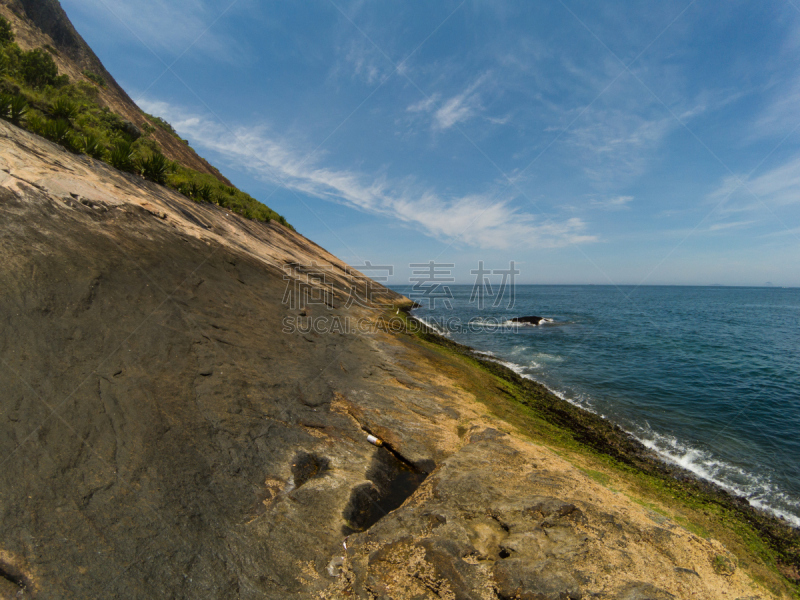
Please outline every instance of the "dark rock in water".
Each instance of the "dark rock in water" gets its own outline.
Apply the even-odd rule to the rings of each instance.
[[[516,317],[511,319],[511,322],[538,325],[545,318],[538,316],[525,316],[523,317]]]

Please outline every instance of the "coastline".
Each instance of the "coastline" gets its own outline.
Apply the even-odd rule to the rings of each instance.
[[[749,503],[753,508],[786,522],[790,527],[800,530],[800,517],[782,510],[765,502],[748,496],[743,490],[739,489],[733,484],[716,477],[701,465],[684,459],[698,451],[690,446],[683,454],[672,454],[659,446],[654,439],[667,437],[649,429],[650,437],[638,434],[629,427],[593,409],[593,407],[570,399],[567,394],[552,387],[545,381],[526,373],[523,365],[498,357],[494,352],[482,350],[464,345],[481,358],[497,363],[509,369],[522,378],[532,381],[543,386],[556,397],[580,409],[593,414],[621,428],[630,436],[649,450],[662,462],[688,476],[696,477],[701,481],[717,486],[732,496]],[[451,335],[424,318],[411,314],[411,318],[428,328],[434,333],[452,341]],[[676,444],[680,444],[680,440],[672,437],[671,441]],[[507,321],[500,326],[515,326]],[[645,430],[640,425],[639,430]],[[548,323],[553,321],[547,318]]]
[[[622,471],[625,475],[650,480],[643,486],[661,488],[661,493],[683,505],[718,520],[716,525],[731,531],[766,562],[773,560],[777,571],[794,586],[800,585],[800,529],[774,513],[751,504],[746,498],[735,495],[718,484],[663,458],[629,432],[594,412],[570,402],[543,384],[519,373],[508,364],[469,346],[456,342],[413,314],[414,305],[399,309],[404,316],[418,324],[411,334],[424,342],[438,347],[448,353],[465,359],[474,366],[515,387],[519,393],[509,398],[521,411],[532,411],[569,436],[571,441],[597,457],[614,471]],[[707,533],[707,523],[699,527],[698,532]],[[684,526],[693,531],[695,524],[686,521]],[[606,480],[606,474],[596,473],[598,480]],[[764,547],[757,549],[753,534]]]

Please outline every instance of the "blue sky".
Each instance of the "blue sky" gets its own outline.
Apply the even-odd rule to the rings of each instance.
[[[408,283],[410,263],[453,263],[456,282],[471,283],[479,261],[496,270],[516,261],[522,283],[800,285],[800,2],[595,2],[572,0],[537,2],[442,1],[425,2],[202,0],[61,0],[69,17],[118,81],[145,110],[168,119],[192,145],[239,186],[286,216],[297,230],[355,266],[366,261],[395,266],[394,284]]]

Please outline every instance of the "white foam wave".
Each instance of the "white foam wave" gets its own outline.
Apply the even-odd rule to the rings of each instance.
[[[781,518],[796,527],[800,527],[800,516],[789,511],[800,513],[800,501],[794,499],[778,489],[767,477],[760,477],[739,467],[716,458],[709,452],[695,448],[681,442],[675,437],[657,433],[647,424],[636,431],[624,430],[652,451],[664,461],[680,467],[703,479],[711,482],[734,495],[746,498],[751,505]],[[552,393],[563,400],[606,419],[606,417],[593,408],[591,398],[584,396],[573,396],[547,386]],[[528,367],[518,363],[502,360],[492,355],[492,359],[525,378],[546,386],[546,384],[525,371]],[[520,354],[524,348],[513,349],[511,354]],[[539,365],[534,362],[530,365]]]
[[[440,335],[445,337],[449,337],[449,332],[445,331],[440,328],[433,322],[421,317],[413,316],[412,314],[411,318],[421,323],[435,332]]]
[[[716,458],[708,452],[685,444],[672,436],[660,434],[647,427],[636,433],[629,432],[644,445],[653,451],[664,461],[678,466],[702,478],[715,484],[733,494],[747,499],[752,506],[781,517],[796,527],[800,527],[800,518],[784,508],[800,509],[800,502],[789,497],[772,483],[767,476],[758,476],[742,468]]]

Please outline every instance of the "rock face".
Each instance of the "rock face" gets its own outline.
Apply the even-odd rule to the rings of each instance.
[[[342,575],[323,597],[333,598],[346,597],[388,599],[452,598],[462,600],[514,599],[553,600],[600,598],[651,600],[712,596],[731,582],[720,577],[711,582],[712,567],[697,554],[703,542],[668,520],[654,521],[626,509],[587,481],[576,481],[574,472],[556,457],[489,428],[475,427],[462,446],[442,463],[403,507],[387,516],[367,532],[349,537],[333,563]],[[703,575],[694,570],[675,565],[696,565]]]
[[[485,406],[441,368],[441,357],[409,336],[391,334],[375,326],[384,306],[406,300],[378,285],[369,307],[347,302],[352,286],[363,296],[367,284],[350,276],[346,265],[303,237],[275,223],[255,224],[82,157],[0,122],[0,422],[0,598],[331,598],[559,599],[588,597],[627,599],[768,597],[740,571],[717,573],[713,560],[727,551],[593,481],[550,450],[530,443],[510,425],[487,415]],[[283,300],[299,281],[323,300],[301,310]],[[321,331],[308,324],[339,318],[342,328]],[[324,284],[309,282],[308,264],[324,271]],[[367,442],[368,433],[384,441],[383,448]]]

